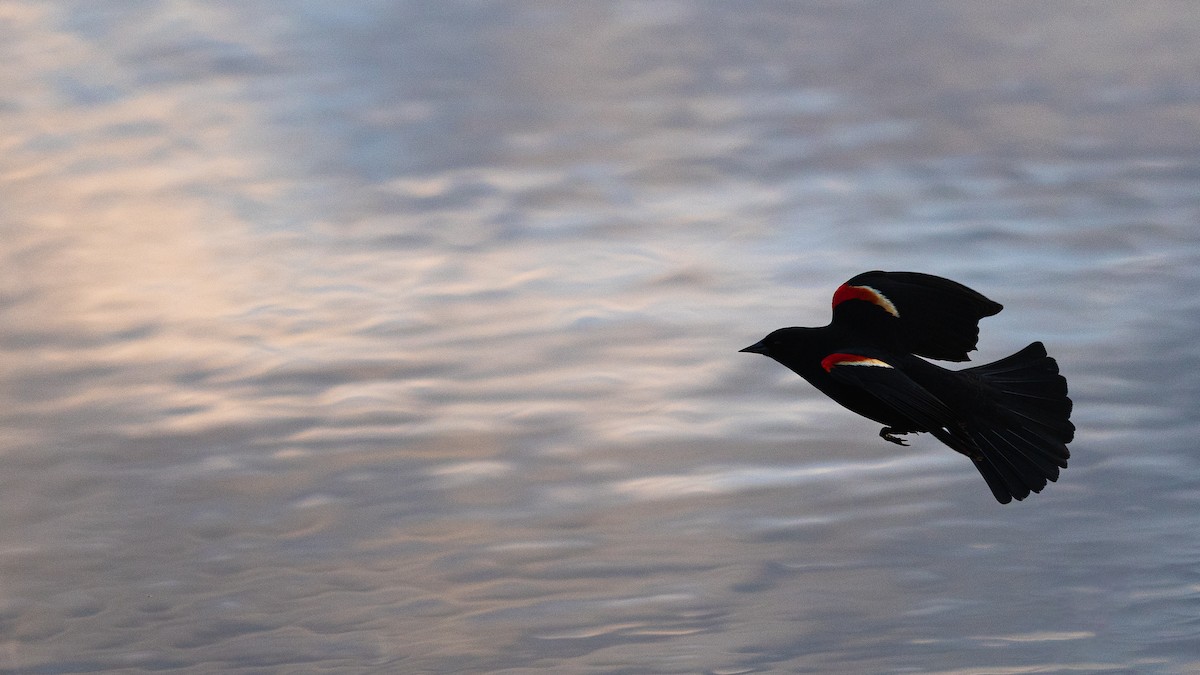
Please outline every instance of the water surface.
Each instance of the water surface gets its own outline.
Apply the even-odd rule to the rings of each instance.
[[[0,12],[0,271],[0,671],[19,673],[131,672],[1044,673],[1186,673],[1200,669],[1200,349],[1200,25],[1177,4],[629,2],[352,2],[8,2]],[[772,362],[735,351],[779,326],[824,324],[833,287],[873,268],[922,270],[961,280],[1007,306],[984,324],[977,360],[993,360],[1041,338],[1069,377],[1079,432],[1063,479],[1023,503],[998,506],[970,464],[927,437],[901,449]]]

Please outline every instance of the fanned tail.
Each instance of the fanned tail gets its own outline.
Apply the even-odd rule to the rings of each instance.
[[[1067,445],[1073,439],[1075,428],[1070,421],[1072,406],[1065,378],[1060,375],[1056,360],[1048,356],[1042,342],[1035,342],[1016,353],[995,362],[959,371],[979,377],[991,393],[997,406],[988,416],[966,422],[958,429],[939,430],[935,436],[958,451],[971,457],[996,498],[1001,503],[1025,499],[1031,492],[1038,493],[1050,482],[1056,481],[1061,470],[1067,467],[1070,454]]]

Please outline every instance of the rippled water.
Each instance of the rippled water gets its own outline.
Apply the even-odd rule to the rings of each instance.
[[[0,670],[17,673],[178,672],[1013,673],[1185,673],[1200,669],[1200,295],[1200,24],[1181,4],[544,2],[107,2],[7,2],[0,10],[0,275]],[[1061,482],[1020,504],[998,506],[971,465],[927,437],[900,449],[769,360],[735,352],[777,326],[824,324],[833,287],[872,267],[950,275],[1007,305],[984,324],[978,360],[995,359],[1042,338],[1070,380],[1079,432]]]

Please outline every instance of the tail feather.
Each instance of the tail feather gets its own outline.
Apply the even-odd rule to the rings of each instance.
[[[1027,473],[1033,481],[1043,478],[1050,481],[1055,481],[1066,462],[1061,456],[1054,453],[1061,444],[1036,436],[1031,438],[1019,429],[1010,429],[1004,430],[988,429],[978,433],[976,437],[989,441],[998,450],[1023,461],[1022,466],[1028,469]]]
[[[1054,460],[1037,451],[1036,447],[1015,439],[1006,430],[988,429],[966,429],[953,432],[942,430],[935,431],[934,435],[955,450],[973,459],[976,467],[999,503],[1005,504],[1015,499],[1019,501],[1043,489],[1048,481],[1057,480],[1058,468]]]
[[[1030,492],[1042,489],[1047,481],[1037,465],[1005,439],[995,434],[977,433],[970,435],[976,446],[985,449],[984,456],[1001,477],[1010,495],[1017,500],[1027,497]]]
[[[959,371],[977,376],[993,394],[996,408],[977,418],[965,421],[961,428],[945,430],[942,440],[955,449],[973,458],[976,466],[999,502],[1024,499],[1031,493],[1040,492],[1048,482],[1056,481],[1062,468],[1066,468],[1070,454],[1066,444],[1073,440],[1075,428],[1069,419],[1072,409],[1066,381],[1061,375],[1054,359],[1048,356],[1041,342],[1034,342],[1017,353],[995,362]]]
[[[1036,416],[1038,411],[1027,412],[1020,410],[1015,407],[1010,407],[1011,412],[1022,419],[1029,431],[1036,433],[1044,439],[1065,445],[1074,435],[1074,425],[1068,421],[1069,410],[1063,412],[1061,417],[1054,419],[1048,419]]]
[[[1014,496],[1014,490],[999,472],[992,464],[977,458],[974,464],[984,479],[996,500],[1003,505],[1011,502]],[[1022,495],[1020,488],[1015,492],[1019,501],[1029,494],[1027,489]]]

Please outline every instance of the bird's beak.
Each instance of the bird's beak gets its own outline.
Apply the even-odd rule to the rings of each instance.
[[[752,345],[738,351],[741,352],[754,353],[756,354],[767,355],[767,347],[763,341],[760,341]]]

